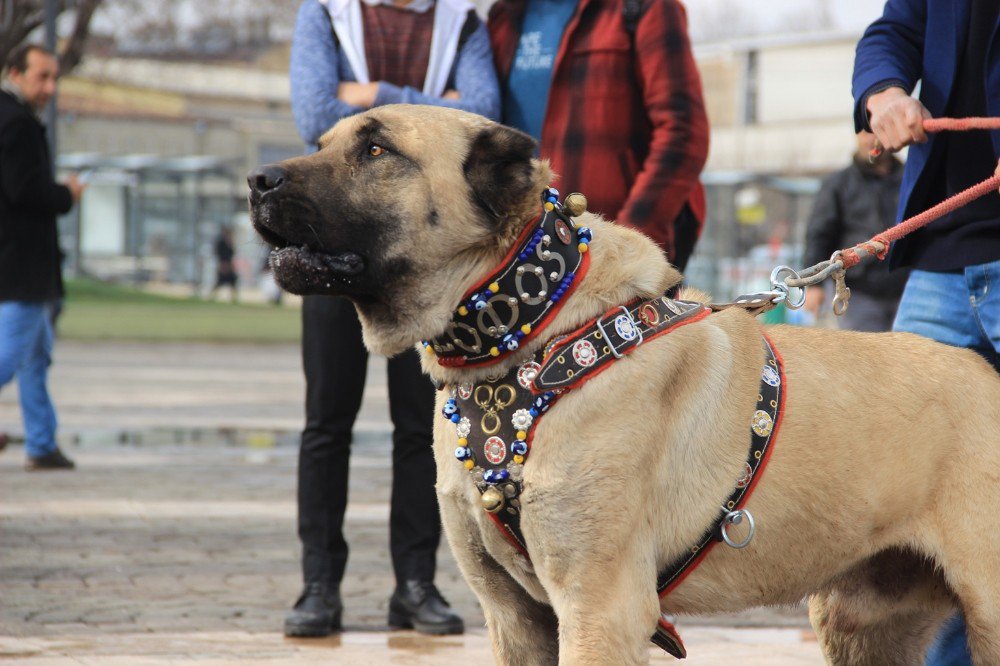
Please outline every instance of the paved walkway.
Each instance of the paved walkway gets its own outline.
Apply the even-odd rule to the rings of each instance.
[[[0,454],[0,661],[31,664],[145,664],[187,661],[202,664],[293,663],[460,665],[493,663],[481,612],[444,544],[439,555],[439,587],[466,620],[469,630],[463,637],[427,638],[409,631],[389,632],[385,626],[387,598],[392,588],[387,538],[389,460],[383,362],[373,360],[351,473],[351,498],[346,527],[352,552],[344,584],[346,632],[324,640],[287,640],[279,633],[284,613],[299,591],[298,546],[294,531],[295,431],[301,422],[302,383],[297,349],[290,347],[183,345],[113,345],[61,343],[52,379],[68,452],[80,465],[73,473],[28,474],[21,470],[23,451],[17,444]],[[801,609],[755,611],[731,617],[683,619],[679,624],[694,665],[761,664],[785,666],[823,663]],[[0,429],[20,433],[14,391],[0,393]],[[654,649],[653,664],[674,662]]]

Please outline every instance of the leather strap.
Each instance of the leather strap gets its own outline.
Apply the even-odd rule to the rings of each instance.
[[[697,321],[711,313],[711,309],[703,304],[676,300],[663,296],[613,309],[574,332],[551,343],[534,384],[534,391],[549,391],[572,388],[591,378],[603,370],[611,363],[629,353],[643,343],[683,325]]]
[[[658,575],[657,590],[661,598],[674,589],[700,562],[714,545],[722,540],[722,533],[729,515],[743,507],[764,469],[780,424],[785,391],[785,378],[781,359],[766,334],[762,336],[765,355],[756,410],[750,420],[751,444],[746,461],[743,475],[737,479],[734,489],[721,505],[719,516],[694,547],[680,556]]]

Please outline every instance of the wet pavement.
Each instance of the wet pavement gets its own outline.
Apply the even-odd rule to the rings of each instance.
[[[439,586],[470,627],[461,637],[428,638],[409,631],[390,632],[384,624],[392,582],[387,540],[389,447],[383,361],[373,359],[354,452],[346,530],[352,550],[343,587],[345,632],[323,640],[287,640],[279,633],[284,614],[300,590],[299,550],[295,532],[295,431],[301,426],[303,389],[298,351],[294,346],[120,345],[61,343],[51,381],[61,419],[64,449],[80,464],[75,472],[25,473],[22,448],[14,444],[0,454],[0,662],[32,664],[156,664],[180,661],[207,664],[285,663],[462,665],[494,663],[477,602],[458,572],[445,543],[439,554]],[[678,624],[689,650],[689,664],[821,664],[822,660],[802,609],[755,610],[735,616],[681,619]],[[15,391],[0,393],[0,430],[20,434]],[[652,663],[670,663],[675,660],[651,648]]]

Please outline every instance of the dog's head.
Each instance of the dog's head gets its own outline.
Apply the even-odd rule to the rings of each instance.
[[[535,143],[530,136],[469,113],[436,107],[397,105],[378,108],[343,120],[323,136],[318,153],[259,168],[249,175],[251,217],[257,232],[276,249],[270,258],[274,277],[283,288],[297,294],[343,295],[355,302],[365,327],[365,341],[371,349],[384,354],[399,353],[423,337],[433,337],[443,329],[467,287],[500,259],[526,221],[538,213],[540,193],[551,177],[546,165],[533,159]]]

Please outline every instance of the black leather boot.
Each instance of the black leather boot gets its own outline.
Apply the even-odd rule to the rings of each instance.
[[[403,585],[398,586],[390,599],[389,606],[388,622],[391,628],[412,628],[421,633],[436,635],[461,634],[464,630],[463,620],[453,612],[432,581],[406,580]]]
[[[340,631],[343,606],[339,591],[335,588],[319,582],[306,584],[302,594],[294,605],[293,610],[285,617],[284,634],[290,637],[324,637],[335,631]]]

